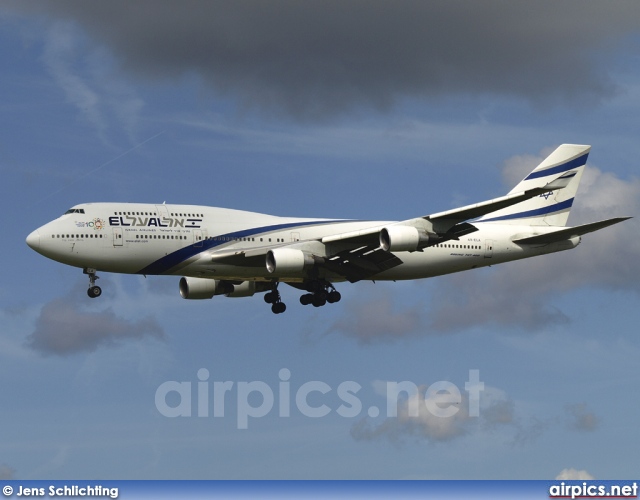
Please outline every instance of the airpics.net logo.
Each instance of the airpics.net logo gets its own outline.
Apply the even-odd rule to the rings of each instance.
[[[362,400],[358,395],[363,387],[356,381],[344,381],[333,387],[325,382],[316,380],[294,385],[291,381],[291,371],[283,367],[279,372],[277,385],[261,381],[211,381],[209,372],[205,367],[197,371],[197,382],[185,381],[165,381],[155,391],[155,405],[160,414],[169,418],[205,417],[221,418],[235,410],[237,429],[248,429],[251,419],[258,419],[277,413],[278,417],[290,417],[294,411],[307,418],[323,418],[333,413],[345,418],[354,418],[362,415],[364,410]],[[439,381],[427,386],[421,386],[409,381],[394,382],[388,380],[384,386],[386,401],[385,407],[381,409],[375,405],[367,407],[366,414],[372,418],[377,418],[385,410],[387,418],[397,418],[399,405],[404,401],[403,412],[409,417],[418,417],[427,414],[444,419],[454,417],[459,411],[465,411],[468,417],[480,417],[480,395],[484,388],[484,383],[480,381],[479,370],[471,369],[463,390],[450,381]]]

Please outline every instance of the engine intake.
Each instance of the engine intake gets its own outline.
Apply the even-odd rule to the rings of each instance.
[[[399,225],[386,227],[382,229],[379,236],[382,249],[388,252],[415,251],[419,250],[429,245],[430,237],[428,233],[419,231],[418,229],[412,226],[406,226]]]
[[[306,267],[312,266],[314,262],[313,257],[299,249],[287,248],[276,248],[278,249],[269,250],[266,256],[265,262],[268,272],[272,274],[285,275],[299,273]]]
[[[234,292],[234,285],[228,282],[219,280],[202,278],[186,277],[181,277],[179,284],[180,295],[185,299],[211,299],[214,295],[229,294]]]

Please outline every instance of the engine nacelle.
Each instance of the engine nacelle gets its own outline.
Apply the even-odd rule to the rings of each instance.
[[[188,277],[181,277],[179,284],[180,295],[185,299],[210,299],[215,295],[234,293],[234,285],[224,281],[212,279]]]
[[[312,266],[314,262],[312,256],[298,249],[286,248],[276,248],[278,249],[269,250],[266,256],[265,264],[269,273],[276,273],[279,275],[283,275],[299,273],[306,267]]]
[[[415,251],[427,247],[430,239],[428,233],[419,231],[416,227],[410,226],[397,225],[383,228],[379,234],[381,248],[388,252]]]
[[[229,286],[233,287],[233,291],[226,293],[226,297],[248,297],[253,296],[256,292],[256,281],[245,281],[239,284],[232,284]]]

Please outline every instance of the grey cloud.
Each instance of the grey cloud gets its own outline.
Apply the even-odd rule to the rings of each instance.
[[[362,1],[210,1],[188,0],[178,3],[167,0],[114,1],[106,3],[68,0],[49,3],[26,1],[4,5],[28,13],[44,13],[55,19],[74,20],[99,43],[109,47],[125,70],[152,79],[175,79],[194,74],[217,93],[234,97],[244,106],[305,118],[334,116],[361,106],[386,110],[404,97],[432,97],[447,94],[496,94],[520,97],[546,105],[563,101],[598,100],[617,91],[607,72],[607,55],[639,28],[640,6],[636,1],[617,1],[614,9],[606,2],[541,0],[535,3],[498,1],[470,2],[451,0],[446,2],[410,1],[399,3],[376,0]]]
[[[425,327],[420,306],[401,308],[396,307],[390,294],[385,288],[380,290],[370,291],[345,303],[343,314],[334,322],[329,331],[342,333],[357,340],[362,343],[369,343],[376,340],[391,340],[420,332]]]
[[[164,331],[154,319],[148,318],[137,321],[130,321],[120,318],[110,309],[98,312],[85,311],[76,304],[75,299],[58,298],[53,300],[45,305],[36,321],[35,329],[27,338],[27,345],[34,350],[46,355],[54,355],[63,356],[81,352],[92,352],[102,346],[113,347],[125,341],[150,337],[158,339],[164,338]]]
[[[553,419],[542,419],[535,417],[531,417],[525,422],[519,419],[514,426],[516,430],[512,440],[511,444],[515,446],[524,446],[536,440],[546,431],[552,426]]]
[[[526,154],[513,156],[504,161],[501,169],[503,181],[507,189],[511,189],[521,181],[548,156],[557,148],[549,147],[542,150],[538,155]]]
[[[0,465],[0,480],[11,480],[15,478],[15,469],[4,463],[3,463],[1,464]]]
[[[592,412],[588,411],[586,403],[578,403],[565,406],[565,410],[568,417],[568,427],[574,430],[591,432],[595,430],[599,424],[599,418]]]
[[[140,111],[145,103],[124,82],[113,75],[107,58],[101,51],[97,50],[90,54],[85,54],[85,47],[75,28],[68,22],[56,22],[47,30],[43,60],[53,79],[66,95],[67,101],[76,107],[81,115],[97,132],[102,141],[108,144],[108,133],[111,123],[115,121],[119,123],[133,141],[135,136]]]
[[[486,324],[507,327],[516,326],[525,330],[534,330],[543,329],[549,326],[568,323],[569,319],[563,312],[549,303],[554,290],[552,272],[541,270],[536,266],[538,274],[514,268],[517,264],[503,264],[503,268],[474,274],[470,273],[458,274],[443,278],[437,295],[433,300],[430,316],[431,326],[435,331],[446,333]]]
[[[589,411],[586,403],[570,403],[565,406],[563,414],[553,416],[546,418],[541,418],[537,416],[531,416],[527,418],[515,418],[511,421],[514,425],[515,432],[512,443],[514,445],[523,446],[537,439],[550,428],[564,425],[564,427],[570,430],[580,432],[591,432],[596,430],[599,424],[600,420],[593,412]]]
[[[514,423],[515,419],[515,403],[510,399],[506,399],[502,400],[498,400],[482,410],[482,414],[485,426],[491,428]]]
[[[95,127],[101,137],[104,137],[107,126],[106,121],[100,108],[100,99],[98,93],[72,69],[77,63],[77,48],[74,43],[73,32],[67,24],[58,23],[49,31],[43,59],[53,78],[64,91],[69,101],[82,111],[88,122]]]

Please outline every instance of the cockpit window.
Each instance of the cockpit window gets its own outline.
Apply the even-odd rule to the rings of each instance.
[[[84,214],[85,213],[84,209],[72,208],[68,210],[67,210],[64,215],[74,213]]]

